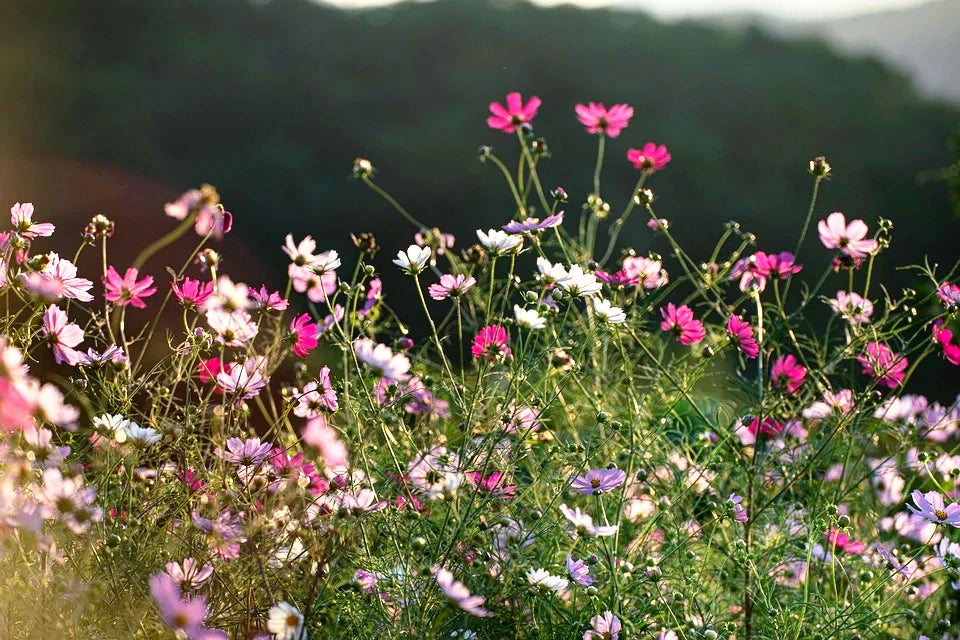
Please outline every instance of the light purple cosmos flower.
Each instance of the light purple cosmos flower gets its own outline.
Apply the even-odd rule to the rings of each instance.
[[[916,507],[908,503],[907,507],[911,512],[936,524],[946,524],[960,528],[960,504],[954,503],[947,505],[941,492],[931,491],[924,494],[918,490],[914,490],[911,495]]]
[[[428,289],[430,297],[435,300],[440,301],[452,297],[456,298],[461,296],[473,286],[476,282],[475,278],[461,274],[445,274],[441,276],[439,283],[429,285]]]
[[[222,371],[216,376],[217,383],[227,394],[235,394],[237,402],[251,398],[259,394],[266,384],[265,380],[257,369],[240,363],[233,363],[226,370]]]
[[[202,596],[197,596],[191,599],[183,598],[175,580],[165,573],[156,573],[150,579],[150,588],[152,596],[160,611],[160,615],[166,626],[179,635],[185,636],[189,640],[227,640],[228,636],[223,631],[205,628],[203,624],[207,616],[207,605],[206,598]]]
[[[742,506],[743,497],[732,492],[728,498],[728,502],[732,504],[734,515],[734,519],[738,522],[744,523],[748,521],[748,515],[746,509]]]
[[[525,232],[530,232],[541,231],[550,228],[556,227],[562,224],[564,217],[564,212],[560,211],[543,219],[543,222],[538,218],[527,218],[523,221],[512,221],[502,226],[502,230],[513,234]]]
[[[44,314],[44,326],[43,330],[53,351],[56,363],[74,366],[82,360],[82,353],[73,348],[80,344],[84,338],[83,330],[78,325],[68,322],[67,314],[55,305],[50,305]]]
[[[483,606],[485,598],[481,596],[472,595],[464,584],[455,580],[451,572],[436,565],[433,569],[434,577],[443,592],[455,605],[474,616],[487,617],[491,615]]]
[[[592,629],[585,632],[583,636],[583,640],[618,640],[621,627],[621,623],[618,617],[608,610],[601,615],[595,616],[591,618],[591,623]]]
[[[261,442],[259,438],[254,437],[243,441],[237,438],[230,438],[227,442],[227,450],[219,450],[218,453],[223,459],[238,466],[249,466],[261,464],[269,458],[273,444],[269,442]]]
[[[626,474],[622,469],[613,468],[611,469],[591,469],[583,476],[578,476],[573,479],[572,484],[573,491],[584,495],[590,495],[602,492],[610,491],[619,486],[625,481]]]
[[[198,589],[204,586],[209,580],[213,573],[213,567],[208,564],[201,566],[197,560],[191,557],[184,559],[181,563],[173,562],[168,562],[165,566],[166,574],[176,581],[182,590],[191,589]]]
[[[567,554],[566,559],[566,564],[568,572],[572,580],[580,586],[587,587],[593,584],[594,578],[589,575],[589,568],[582,559],[574,560],[571,554]]]

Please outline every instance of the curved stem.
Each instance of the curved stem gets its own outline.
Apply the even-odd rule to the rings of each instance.
[[[196,219],[196,213],[192,213],[185,218],[181,224],[174,229],[144,248],[133,261],[132,266],[138,269],[152,256],[159,251],[173,243],[183,235],[194,223]]]
[[[426,226],[409,213],[397,200],[377,185],[366,175],[361,178],[365,184],[386,201],[410,223],[418,227],[421,232],[429,230]]]

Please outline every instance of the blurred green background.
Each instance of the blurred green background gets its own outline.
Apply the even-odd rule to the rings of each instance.
[[[117,220],[121,246],[170,228],[159,199],[204,182],[215,183],[232,213],[243,253],[227,244],[227,270],[259,274],[279,287],[285,257],[278,250],[285,233],[312,234],[323,248],[338,248],[351,263],[350,232],[375,231],[385,251],[377,258],[389,291],[401,278],[389,264],[389,255],[409,243],[414,230],[349,175],[355,155],[373,160],[378,181],[422,220],[457,235],[459,247],[472,243],[476,227],[500,226],[511,217],[511,199],[496,168],[476,160],[476,146],[490,143],[500,155],[514,157],[515,139],[486,127],[487,104],[513,90],[544,99],[534,125],[555,156],[542,165],[546,186],[563,185],[572,197],[567,209],[571,229],[590,186],[597,142],[575,120],[573,105],[588,100],[630,103],[637,111],[628,129],[609,145],[603,192],[617,211],[627,199],[637,174],[625,160],[626,148],[652,141],[669,145],[674,161],[652,180],[659,214],[670,219],[677,236],[697,257],[706,255],[727,220],[737,220],[760,238],[759,248],[771,251],[793,248],[812,186],[805,166],[815,155],[826,155],[836,175],[824,188],[818,214],[839,210],[874,224],[879,215],[895,221],[894,245],[880,266],[880,277],[892,286],[910,284],[910,274],[893,270],[898,263],[957,260],[959,222],[943,182],[918,182],[918,173],[950,164],[947,140],[960,122],[958,104],[921,95],[908,75],[870,57],[837,53],[811,30],[786,38],[740,22],[662,23],[640,12],[537,7],[521,2],[450,0],[347,11],[300,0],[251,1],[243,0],[27,0],[0,4],[0,196],[4,201],[33,200],[45,215],[77,232],[96,206]],[[621,241],[646,253],[652,238],[636,216]],[[826,263],[813,234],[801,260],[812,271]],[[116,187],[110,199],[97,198],[101,184]],[[61,179],[66,158],[73,173]]]

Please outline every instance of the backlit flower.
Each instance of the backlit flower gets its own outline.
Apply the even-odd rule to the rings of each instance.
[[[668,303],[667,307],[660,309],[663,319],[660,326],[663,331],[672,332],[682,344],[687,345],[698,343],[704,339],[706,333],[702,323],[694,317],[693,312],[688,306],[684,305],[677,307],[672,303]]]
[[[423,271],[430,260],[432,250],[428,247],[423,247],[413,244],[408,247],[405,251],[398,251],[397,258],[393,260],[393,263],[411,275],[416,275]]]
[[[82,360],[82,354],[74,348],[82,342],[84,338],[83,330],[77,325],[68,321],[67,314],[55,305],[50,305],[43,316],[44,323],[43,330],[51,347],[57,364],[77,365]]]
[[[128,268],[122,278],[112,265],[110,266],[104,279],[105,291],[105,299],[120,306],[132,305],[138,308],[144,308],[146,305],[143,298],[153,295],[157,289],[152,286],[154,281],[153,277],[148,275],[138,281],[139,270],[135,268]]]
[[[595,525],[591,516],[581,511],[580,508],[571,509],[565,504],[561,504],[559,508],[561,512],[574,526],[577,530],[591,536],[605,537],[614,535],[618,531],[618,526],[614,525]]]
[[[428,288],[429,295],[432,299],[440,301],[450,297],[458,298],[476,284],[475,278],[461,274],[445,274],[441,275],[440,282],[436,284],[431,284]]]
[[[869,299],[865,299],[855,292],[838,291],[835,298],[827,301],[833,311],[848,321],[852,326],[858,326],[869,322],[874,309],[873,304]]]
[[[291,323],[290,327],[294,340],[293,351],[297,356],[304,357],[317,347],[318,343],[318,325],[312,322],[310,314],[302,314],[294,319]]]
[[[506,95],[506,106],[496,102],[490,103],[489,108],[492,115],[486,119],[489,127],[508,133],[514,133],[518,126],[530,123],[537,114],[541,101],[538,97],[532,97],[524,104],[520,92],[512,92]]]
[[[608,610],[602,614],[592,617],[590,621],[592,629],[585,632],[583,636],[583,640],[618,640],[621,627],[621,623],[618,617]]]
[[[749,358],[754,359],[758,357],[759,351],[759,347],[754,336],[753,330],[749,323],[743,320],[738,315],[731,315],[728,320],[727,329],[733,343]]]
[[[636,169],[653,172],[662,169],[671,159],[671,155],[664,145],[658,145],[652,142],[647,142],[642,149],[628,149],[627,156],[628,161],[631,162]]]
[[[785,390],[789,393],[794,395],[798,394],[800,388],[804,382],[807,370],[797,362],[796,357],[790,354],[776,358],[772,366],[770,375],[773,386]]]
[[[304,616],[296,607],[285,601],[281,601],[269,609],[267,624],[267,630],[274,635],[275,640],[307,640],[307,631],[303,628]]]
[[[489,251],[492,256],[496,256],[512,252],[520,248],[523,242],[523,237],[520,235],[508,233],[504,231],[490,228],[487,232],[477,229],[476,234],[481,244]]]
[[[878,245],[876,240],[866,238],[868,231],[868,227],[862,220],[856,219],[847,224],[843,213],[834,212],[824,221],[819,221],[818,228],[821,242],[829,249],[839,249],[843,254],[852,258],[863,258],[876,251]]]
[[[546,328],[546,318],[542,317],[536,309],[526,309],[518,305],[514,305],[514,315],[517,325],[523,328],[535,330]]]
[[[574,492],[586,495],[590,495],[601,492],[608,492],[623,484],[627,475],[623,470],[616,468],[610,469],[591,469],[583,476],[578,476],[574,478],[571,484],[571,488]]]
[[[908,360],[899,354],[894,352],[884,344],[876,342],[868,342],[865,348],[865,353],[856,357],[862,367],[863,373],[876,379],[878,384],[892,390],[900,385],[904,378],[906,369],[908,365]]]
[[[499,325],[491,325],[481,328],[475,337],[471,348],[471,352],[474,357],[478,359],[484,359],[492,361],[501,361],[509,358],[511,354],[509,346],[509,335],[505,328]]]
[[[32,216],[34,212],[34,207],[32,203],[21,203],[17,202],[11,208],[11,223],[15,231],[21,236],[25,238],[32,239],[39,237],[47,237],[52,236],[55,230],[55,226],[51,223],[37,223],[32,221]]]
[[[947,524],[954,527],[960,527],[960,506],[956,503],[945,504],[945,497],[938,491],[930,491],[925,494],[915,489],[911,494],[914,504],[906,504],[907,508],[914,514],[937,524]]]
[[[492,615],[483,607],[486,598],[481,596],[471,595],[467,587],[462,583],[455,580],[451,572],[439,566],[434,566],[433,571],[434,578],[446,597],[452,601],[456,606],[475,616],[486,617]]]
[[[523,221],[512,221],[502,226],[501,229],[506,232],[512,234],[516,234],[526,232],[534,232],[556,227],[563,224],[564,212],[560,211],[543,219],[542,223],[539,218],[527,218]]]
[[[622,130],[626,128],[630,119],[634,114],[633,108],[625,104],[615,104],[608,109],[601,103],[590,102],[586,105],[577,103],[575,109],[579,122],[585,126],[588,133],[593,134],[604,134],[611,138],[617,138]]]
[[[394,354],[388,346],[376,343],[368,338],[363,338],[354,342],[354,350],[357,357],[361,362],[379,370],[385,378],[398,381],[407,379],[411,364],[408,358],[402,354]]]
[[[531,585],[551,591],[560,591],[567,588],[569,581],[564,578],[556,576],[541,568],[535,569],[531,568],[525,574],[528,581]]]
[[[620,324],[626,321],[626,315],[622,308],[613,305],[607,300],[596,297],[593,300],[593,308],[596,315],[600,320],[609,324]]]

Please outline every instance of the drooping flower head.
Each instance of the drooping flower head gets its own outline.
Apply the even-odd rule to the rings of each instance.
[[[658,145],[652,142],[647,142],[642,149],[628,149],[627,158],[633,165],[637,169],[652,172],[662,169],[672,158],[665,145]]]
[[[297,356],[304,357],[317,347],[318,343],[319,328],[317,324],[313,323],[309,314],[302,314],[294,319],[291,323],[290,327],[294,340],[293,351]]]
[[[759,347],[754,336],[753,330],[749,323],[741,319],[739,316],[733,314],[728,318],[727,330],[732,342],[743,352],[745,356],[751,359],[757,358],[759,354]]]
[[[509,335],[505,328],[499,325],[490,325],[481,328],[475,337],[471,349],[471,353],[475,358],[493,361],[502,361],[510,358],[511,352],[509,345]]]
[[[489,108],[492,115],[486,119],[489,127],[508,133],[514,133],[519,126],[530,123],[537,114],[541,101],[538,97],[534,96],[524,103],[519,92],[512,92],[506,95],[506,106],[496,102],[490,103]]]
[[[484,597],[471,594],[467,587],[461,582],[455,580],[451,572],[436,565],[433,569],[434,578],[446,597],[455,605],[470,614],[479,617],[487,617],[491,615],[483,606],[485,601]]]
[[[575,109],[579,122],[585,126],[588,133],[605,135],[611,138],[617,138],[621,131],[628,126],[629,121],[634,114],[634,109],[627,104],[616,104],[607,109],[603,103],[590,102],[586,104],[576,104]]]

